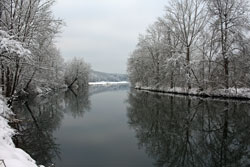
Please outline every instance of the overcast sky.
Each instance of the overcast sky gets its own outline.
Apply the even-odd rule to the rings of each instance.
[[[164,15],[164,7],[168,0],[57,0],[53,9],[55,17],[63,19],[66,24],[60,38],[57,39],[57,44],[61,52],[63,57],[67,60],[75,56],[84,58],[86,62],[91,64],[92,69],[99,71],[114,73],[126,73],[126,66],[129,55],[134,49],[136,45],[139,33],[144,33],[146,28],[151,24],[159,17]]]

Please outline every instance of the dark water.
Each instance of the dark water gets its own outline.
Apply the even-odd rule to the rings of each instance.
[[[45,98],[31,98],[30,100],[17,103],[14,105],[14,109],[17,114],[17,118],[25,121],[15,126],[21,133],[15,137],[15,142],[17,146],[22,148],[30,154],[38,163],[46,166],[67,167],[142,167],[189,166],[205,167],[210,166],[250,166],[250,104],[242,101],[223,101],[183,97],[155,94],[131,90],[127,86],[105,87],[98,86],[76,92],[69,91]]]

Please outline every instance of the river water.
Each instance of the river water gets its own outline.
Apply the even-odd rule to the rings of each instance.
[[[24,121],[13,126],[19,130],[19,134],[14,137],[15,144],[30,154],[38,163],[46,166],[67,167],[150,167],[177,166],[248,166],[250,162],[250,104],[245,101],[238,101],[192,98],[151,93],[133,90],[130,90],[128,86],[121,85],[119,86],[91,86],[89,89],[81,90],[77,92],[69,91],[56,94],[52,96],[31,98],[27,100],[16,102],[13,107],[17,118]]]

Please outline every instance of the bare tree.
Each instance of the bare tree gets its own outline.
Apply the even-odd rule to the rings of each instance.
[[[221,48],[221,53],[223,61],[224,79],[224,86],[227,90],[228,89],[230,85],[229,77],[230,73],[230,58],[233,54],[239,50],[239,46],[234,45],[240,41],[238,40],[244,38],[245,34],[250,27],[249,16],[249,8],[248,1],[244,0],[210,0],[208,4],[209,8],[210,15],[212,16],[212,21],[211,25],[219,35],[219,41]]]
[[[193,46],[197,40],[200,34],[207,22],[207,20],[206,3],[202,0],[172,0],[169,5],[170,6],[165,7],[167,12],[165,17],[171,22],[174,30],[174,34],[179,37],[180,41],[186,49],[185,53],[186,61],[184,65],[186,67],[188,76],[187,79],[187,85],[189,90],[191,87],[191,74],[190,63],[192,56],[192,52]]]

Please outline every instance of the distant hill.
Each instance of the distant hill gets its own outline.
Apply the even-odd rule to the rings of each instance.
[[[122,81],[128,81],[128,76],[125,74],[117,74],[107,73],[95,71],[92,70],[90,73],[90,82],[94,82],[107,81],[115,82]]]

